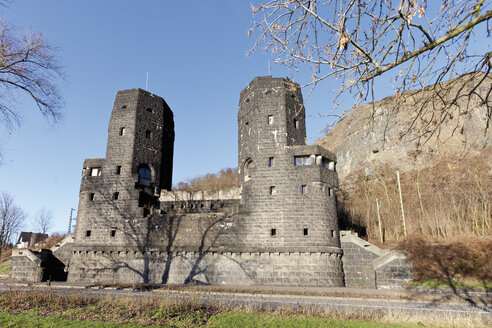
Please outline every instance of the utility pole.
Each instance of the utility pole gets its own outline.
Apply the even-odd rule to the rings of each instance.
[[[402,198],[402,194],[400,182],[400,178],[399,171],[396,171],[398,187],[399,191],[400,204],[401,208],[402,221],[403,227],[404,237],[408,236],[407,235],[405,219],[403,204]]]
[[[381,223],[380,212],[378,198],[376,198],[377,213],[378,221],[379,230],[380,238],[380,242],[383,243],[383,239]]]
[[[73,213],[75,210],[76,209],[72,208],[71,207],[70,214],[68,229],[68,234],[70,234],[72,229],[72,221],[76,218],[73,218]]]

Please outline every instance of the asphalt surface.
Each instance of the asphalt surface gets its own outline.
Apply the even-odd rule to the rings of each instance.
[[[290,309],[295,311],[304,309],[321,311],[340,312],[398,313],[402,313],[414,315],[426,315],[430,314],[448,317],[482,316],[486,321],[492,321],[492,295],[487,292],[461,292],[449,290],[430,290],[422,289],[415,291],[402,289],[394,290],[385,290],[350,288],[333,288],[317,289],[302,288],[254,287],[242,289],[241,292],[219,291],[207,291],[205,287],[198,290],[180,290],[164,289],[139,290],[128,288],[117,288],[113,287],[103,288],[80,285],[54,284],[50,286],[46,284],[30,284],[14,283],[6,280],[0,282],[0,291],[45,292],[49,289],[53,293],[68,297],[74,293],[86,297],[106,298],[110,297],[121,298],[125,297],[176,300],[190,299],[199,304],[210,305],[218,305],[255,309]],[[315,291],[338,296],[305,295]],[[287,290],[289,295],[284,294]]]

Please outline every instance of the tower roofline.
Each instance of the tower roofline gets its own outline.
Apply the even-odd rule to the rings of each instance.
[[[295,86],[300,88],[299,84],[291,80],[287,77],[273,77],[270,75],[266,76],[258,76],[256,77],[241,91],[240,96],[241,97],[243,96],[245,92],[250,92],[254,88],[257,86],[261,87],[265,87],[261,84],[267,83],[276,84],[287,83],[295,85]]]
[[[118,94],[133,94],[133,93],[149,95],[150,96],[162,98],[162,97],[159,96],[154,94],[154,93],[144,90],[140,88],[134,88],[132,89],[119,90],[117,93]]]

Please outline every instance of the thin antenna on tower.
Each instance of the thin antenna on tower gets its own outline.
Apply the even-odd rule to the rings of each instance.
[[[148,82],[149,72],[147,72],[146,75],[146,85],[145,90],[148,91]]]
[[[68,228],[68,234],[70,234],[72,229],[72,221],[74,220],[73,215],[72,215],[75,210],[74,208],[71,208],[70,215],[69,223]]]
[[[268,59],[268,75],[272,74],[270,72],[270,63]]]

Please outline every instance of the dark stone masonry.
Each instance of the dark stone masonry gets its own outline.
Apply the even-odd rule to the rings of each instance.
[[[77,224],[74,236],[58,245],[50,256],[54,258],[59,254],[56,272],[68,272],[68,282],[121,284],[138,283],[208,284],[235,285],[338,286],[394,287],[412,278],[404,255],[393,252],[367,252],[357,237],[352,235],[341,242],[337,219],[336,196],[338,185],[335,154],[321,147],[306,145],[305,109],[299,85],[286,78],[268,77],[256,77],[241,93],[238,116],[238,127],[240,187],[229,190],[189,192],[171,191],[174,138],[173,112],[162,98],[140,89],[125,90],[117,93],[109,125],[106,158],[86,159],[83,168]],[[11,277],[38,280],[49,277],[50,265],[43,265],[43,257],[27,250],[14,252]]]

